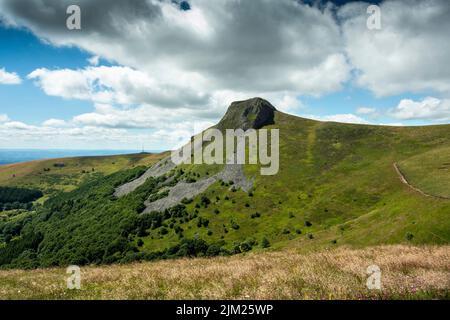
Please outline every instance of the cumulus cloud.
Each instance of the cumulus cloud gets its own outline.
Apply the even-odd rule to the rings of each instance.
[[[376,109],[375,108],[363,107],[359,107],[356,111],[357,114],[366,115],[374,114],[376,111]]]
[[[17,73],[13,72],[7,72],[4,68],[0,68],[0,84],[12,85],[16,84],[20,84],[22,80],[21,79]]]
[[[336,114],[334,115],[319,116],[311,115],[305,115],[304,117],[316,120],[328,122],[352,123],[355,124],[369,124],[370,122],[360,117],[353,114]]]
[[[319,95],[338,90],[348,78],[350,69],[344,55],[339,27],[336,23],[331,10],[327,7],[321,9],[292,0],[228,1],[213,2],[206,0],[194,0],[190,2],[190,10],[182,10],[172,1],[110,1],[78,1],[82,14],[82,32],[72,32],[64,26],[65,10],[70,1],[49,1],[37,3],[23,0],[4,0],[0,6],[4,20],[27,27],[39,36],[56,45],[75,45],[97,55],[144,72],[162,83],[178,84],[182,86],[193,85],[198,93],[219,90],[256,91],[270,92],[277,91],[295,91],[299,94]]]
[[[388,113],[395,118],[405,120],[425,120],[442,121],[446,121],[450,120],[450,100],[446,99],[442,100],[437,98],[431,97],[427,97],[420,101],[416,101],[409,99],[402,99],[398,105]]]
[[[424,91],[441,98],[427,98],[421,101],[403,100],[389,114],[398,119],[449,119],[448,105],[450,90],[450,67],[448,63],[450,23],[450,3],[444,0],[414,1],[385,1],[381,3],[382,30],[368,30],[366,24],[368,3],[359,2],[336,7],[330,4],[310,5],[294,0],[225,1],[193,0],[182,11],[177,1],[165,0],[119,0],[77,1],[82,13],[82,30],[75,32],[66,29],[66,7],[74,2],[69,0],[30,1],[26,0],[2,0],[0,4],[0,21],[13,27],[27,28],[43,40],[56,46],[75,46],[89,52],[88,66],[80,69],[36,69],[27,76],[48,95],[92,102],[94,109],[67,120],[50,119],[35,127],[0,116],[0,133],[2,137],[13,134],[31,139],[35,135],[64,137],[69,141],[80,139],[103,139],[125,143],[142,139],[172,144],[189,135],[198,124],[209,125],[218,120],[232,101],[258,96],[266,98],[282,111],[299,113],[302,109],[301,98],[307,95],[317,97],[341,90],[344,84],[356,84],[382,96]],[[354,114],[338,114],[320,117],[308,116],[319,120],[355,123],[369,123],[364,117],[374,118],[379,113],[374,108],[359,107]],[[16,82],[21,83],[19,75],[0,69],[0,84],[5,74],[17,76]],[[106,60],[112,64],[106,67],[99,64]]]
[[[42,126],[47,127],[57,127],[55,128],[61,127],[65,127],[69,125],[65,120],[57,119],[52,119],[54,118],[46,120],[42,124]]]
[[[76,70],[70,69],[65,69],[49,70],[45,68],[36,69],[26,76],[29,79],[35,80],[36,84],[42,88],[46,94],[53,96],[57,96],[68,99],[74,99],[89,100],[95,103],[115,103],[127,105],[132,104],[155,104],[163,107],[176,108],[189,106],[196,107],[204,105],[209,99],[208,95],[194,91],[188,87],[184,87],[175,85],[162,83],[143,72],[132,69],[128,67],[116,66],[101,66],[97,67],[88,67]]]
[[[448,61],[450,46],[448,39],[450,32],[450,3],[446,0],[413,1],[405,0],[385,1],[380,4],[381,14],[381,30],[369,30],[366,26],[366,20],[368,16],[365,12],[367,4],[361,2],[348,4],[342,7],[338,13],[343,22],[342,27],[347,54],[352,65],[358,70],[357,82],[360,86],[368,88],[380,96],[384,96],[409,92],[420,92],[429,90],[445,94],[450,94],[450,65]]]

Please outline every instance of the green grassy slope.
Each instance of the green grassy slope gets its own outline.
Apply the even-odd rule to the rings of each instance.
[[[450,147],[444,146],[445,147],[433,149],[430,151],[412,157],[400,162],[399,165],[402,172],[409,183],[428,194],[440,197],[449,198],[450,200]]]
[[[0,186],[15,186],[37,188],[47,193],[51,193],[56,190],[71,191],[83,181],[98,173],[107,175],[117,171],[138,166],[148,166],[162,158],[164,154],[131,154],[127,155],[102,156],[82,157],[73,157],[67,158],[39,160],[0,166]],[[54,164],[64,163],[64,167],[55,167]]]
[[[317,122],[275,112],[275,124],[266,128],[280,128],[280,172],[273,176],[260,176],[258,165],[245,165],[246,175],[254,179],[254,190],[248,193],[217,182],[205,192],[174,210],[141,215],[143,200],[161,191],[163,187],[158,184],[166,178],[150,179],[134,192],[117,200],[112,195],[114,187],[137,176],[139,169],[121,171],[109,176],[91,180],[77,189],[52,199],[28,221],[21,226],[19,235],[0,252],[0,257],[9,256],[0,263],[14,266],[101,263],[184,256],[237,253],[249,250],[261,250],[264,237],[272,248],[292,246],[307,250],[346,244],[362,246],[390,243],[439,244],[450,243],[450,200],[426,197],[410,188],[401,181],[393,166],[397,162],[418,186],[426,188],[430,192],[445,192],[445,187],[438,190],[436,186],[449,184],[448,176],[436,174],[430,179],[428,170],[421,170],[417,163],[439,170],[445,164],[450,144],[450,125],[418,127],[390,127]],[[220,166],[183,166],[183,174],[178,169],[169,173],[175,181],[208,176],[220,170]],[[210,203],[205,205],[206,197]]]
[[[450,126],[432,126],[411,128],[325,123],[299,118],[277,112],[274,125],[269,128],[280,128],[280,172],[273,176],[259,176],[259,166],[246,166],[246,175],[255,177],[255,187],[251,196],[241,191],[233,192],[217,183],[206,193],[212,201],[218,194],[221,199],[212,203],[208,208],[199,208],[199,215],[210,220],[208,228],[195,228],[195,220],[183,226],[188,237],[198,234],[203,238],[218,241],[222,239],[228,242],[267,238],[276,247],[300,243],[306,247],[346,243],[358,245],[405,242],[422,243],[448,243],[450,239],[450,201],[425,197],[411,190],[401,182],[393,167],[393,162],[401,162],[416,155],[432,151],[441,154],[450,143]],[[176,238],[168,234],[158,244],[175,242]],[[187,208],[192,211],[200,200],[200,195]],[[260,217],[251,219],[251,214],[259,212]],[[237,230],[232,228],[233,221],[240,226]],[[449,178],[441,175],[439,179],[449,182]],[[147,241],[149,247],[154,247],[155,241]],[[312,225],[306,226],[308,220]],[[226,195],[230,200],[224,200]],[[208,235],[208,229],[213,233]]]

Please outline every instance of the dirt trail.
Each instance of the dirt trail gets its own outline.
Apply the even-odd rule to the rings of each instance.
[[[429,197],[440,199],[450,199],[446,197],[429,194],[414,186],[409,183],[407,179],[401,171],[397,163],[394,163],[393,165],[395,169],[395,170],[399,177],[401,181],[411,189],[419,193],[424,196]]]

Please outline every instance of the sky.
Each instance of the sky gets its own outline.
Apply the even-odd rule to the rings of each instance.
[[[38,1],[16,0],[0,0],[0,148],[131,149],[165,150],[181,146],[191,135],[216,123],[222,116],[231,102],[259,96],[268,100],[279,110],[296,115],[320,120],[383,125],[429,125],[450,123],[450,2],[445,0],[410,1],[406,0],[361,2],[277,0],[194,0],[186,1],[164,0],[70,0]],[[68,6],[73,4],[80,6],[81,30],[69,30],[66,25]],[[368,8],[373,2],[380,6],[380,29],[367,28]]]

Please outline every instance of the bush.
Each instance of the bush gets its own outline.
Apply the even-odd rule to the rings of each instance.
[[[217,245],[213,244],[209,246],[206,252],[206,256],[212,257],[210,256],[216,256],[220,254],[221,252],[221,247],[220,247]]]
[[[137,244],[138,247],[142,247],[144,243],[142,239],[138,239]]]
[[[252,248],[252,246],[247,242],[242,242],[239,247],[241,252],[247,252],[251,250]]]
[[[411,233],[410,232],[406,233],[406,238],[408,241],[412,241],[414,237],[415,236]]]
[[[189,204],[193,202],[193,199],[192,198],[188,199],[189,198],[183,198],[181,201],[181,203],[185,204]]]
[[[309,221],[305,221],[305,226],[307,227],[311,227],[312,225],[313,224]]]
[[[201,205],[203,205],[206,209],[208,206],[211,202],[209,198],[207,196],[203,195],[201,198]]]
[[[291,231],[287,228],[284,228],[282,232],[282,234],[289,234],[290,232]]]
[[[252,219],[257,218],[261,216],[259,212],[254,212],[256,213],[251,214],[251,217]]]
[[[266,237],[263,237],[261,241],[261,246],[262,248],[266,248],[270,247],[270,243]]]
[[[296,234],[300,234],[303,232],[299,229],[297,229],[295,230]]]
[[[197,227],[199,228],[203,226],[204,227],[208,227],[209,223],[209,220],[205,218],[201,217],[198,217],[197,223]]]

